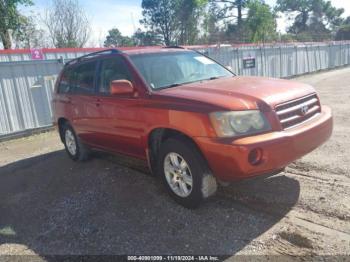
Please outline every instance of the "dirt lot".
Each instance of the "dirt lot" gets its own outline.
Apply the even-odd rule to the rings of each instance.
[[[340,70],[302,77],[297,80],[314,85],[320,94],[322,102],[331,106],[334,110],[335,124],[333,137],[320,148],[288,167],[284,173],[264,180],[250,181],[219,189],[218,194],[197,210],[187,210],[176,204],[170,199],[155,178],[149,175],[142,165],[122,158],[98,153],[91,161],[84,163],[73,163],[66,155],[56,133],[52,132],[21,139],[0,143],[0,254],[35,254],[41,257],[52,254],[222,254],[230,255],[243,254],[325,255],[350,254],[350,68]]]

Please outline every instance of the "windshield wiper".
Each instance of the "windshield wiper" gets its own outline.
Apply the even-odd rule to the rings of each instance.
[[[207,79],[203,79],[199,81],[207,81],[219,79],[221,77],[211,77]]]
[[[169,85],[158,88],[157,89],[157,90],[169,88],[175,87],[183,85],[183,84],[178,83],[174,83],[174,84]]]
[[[209,77],[211,78],[200,80],[203,81],[207,81],[214,80],[226,77],[227,76],[212,76],[214,77]]]
[[[200,82],[204,81],[215,80],[223,77],[225,76],[213,76],[215,77],[211,77],[207,79],[198,80],[192,81],[181,83],[176,83],[169,85],[158,88],[155,90],[158,90],[170,88],[180,86],[187,84],[193,83],[196,82]]]

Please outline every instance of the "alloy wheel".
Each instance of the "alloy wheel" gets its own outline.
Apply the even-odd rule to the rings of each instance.
[[[191,194],[193,186],[193,179],[190,168],[184,158],[180,155],[174,152],[170,152],[172,153],[167,154],[164,160],[164,172],[166,180],[170,187],[173,192],[177,195],[184,198],[189,196]]]

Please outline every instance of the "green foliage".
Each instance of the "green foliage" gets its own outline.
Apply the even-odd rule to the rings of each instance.
[[[179,24],[177,16],[177,11],[179,3],[179,0],[170,1],[166,0],[142,0],[142,7],[143,11],[142,13],[144,18],[140,22],[146,26],[149,29],[157,33],[162,34],[165,44],[169,45],[175,42],[178,31]]]
[[[294,35],[292,34],[288,34],[288,33],[286,34],[282,34],[280,37],[280,41],[285,42],[294,42],[296,40]]]
[[[212,10],[212,6],[209,7],[208,12],[204,12],[203,15],[203,21],[202,26],[201,24],[203,30],[203,34],[201,39],[201,43],[205,43],[208,44],[216,41],[217,35],[217,34],[219,31],[216,24],[217,22],[217,18]]]
[[[311,33],[309,32],[304,32],[306,31],[298,33],[295,37],[298,42],[310,42],[314,41],[314,39]]]
[[[115,28],[110,30],[109,30],[108,34],[104,43],[105,48],[106,47],[110,47],[115,46],[113,47],[128,46],[134,46],[135,44],[132,38],[131,38],[127,36],[123,36],[117,28]]]
[[[350,40],[350,16],[344,20],[342,24],[338,29],[335,36],[335,40]]]
[[[53,45],[57,48],[80,48],[84,46],[87,42],[89,38],[91,30],[89,20],[83,8],[78,0],[52,0],[52,3],[50,7],[46,12],[44,20],[44,23],[46,26]]]
[[[345,24],[340,27],[336,34],[336,35],[335,39],[338,40],[350,40],[350,22],[349,24]]]
[[[249,0],[209,0],[210,6],[210,11],[216,19],[216,24],[221,25],[218,29],[215,34],[218,41],[222,42],[223,38],[231,41],[240,42],[249,41],[249,35],[245,23],[245,16],[244,12],[247,7]]]
[[[288,30],[289,33],[295,34],[298,40],[303,41],[319,41],[331,39],[331,32],[343,22],[341,16],[345,10],[341,8],[339,9],[332,6],[330,1],[324,0],[277,0],[277,5],[276,10],[288,14],[296,13],[293,25]]]
[[[166,0],[142,0],[143,18],[140,22],[145,25],[146,28],[156,33],[157,34],[162,34],[165,45],[180,44],[193,44],[198,37],[199,30],[198,29],[198,21],[203,12],[204,8],[207,4],[207,0],[174,0],[170,1]]]
[[[8,49],[11,48],[11,33],[10,31],[19,33],[18,32],[24,20],[23,16],[19,13],[17,9],[18,5],[32,5],[32,0],[0,0],[0,36],[4,49]]]
[[[201,0],[183,0],[178,2],[177,10],[176,11],[179,22],[179,32],[178,43],[183,45],[187,45],[194,44],[198,38],[199,30],[198,22],[203,14],[204,8],[206,5],[207,1]]]
[[[224,42],[228,41],[231,42],[251,42],[270,41],[275,39],[276,35],[276,21],[274,12],[271,9],[269,5],[265,4],[265,1],[261,0],[210,0],[210,11],[216,19],[215,23],[217,26],[211,28],[216,28],[216,35],[217,41]],[[209,39],[213,39],[213,37],[209,37]]]
[[[18,29],[13,33],[13,40],[15,44],[15,48],[26,48],[41,47],[46,46],[47,43],[45,43],[44,31],[40,29],[38,29],[35,23],[35,18],[34,16],[30,16],[26,17],[21,15],[20,20],[20,25]]]
[[[261,1],[257,0],[253,0],[248,3],[248,16],[246,21],[247,25],[251,32],[251,42],[264,42],[274,40],[276,36],[276,24],[275,17],[271,10],[270,6],[269,6]]]
[[[210,0],[209,2],[214,6],[216,6],[216,10],[215,14],[219,20],[224,20],[228,19],[229,24],[237,24],[239,27],[243,22],[243,16],[242,12],[244,8],[246,8],[249,1],[250,0]]]
[[[138,29],[134,34],[132,37],[134,40],[135,45],[140,46],[144,46],[161,45],[162,42],[161,37],[160,35],[155,33],[155,32],[150,31],[144,32],[140,29]]]

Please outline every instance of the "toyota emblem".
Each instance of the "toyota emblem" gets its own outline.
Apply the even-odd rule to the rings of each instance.
[[[303,106],[301,109],[301,114],[302,116],[306,115],[309,109],[308,106]]]

